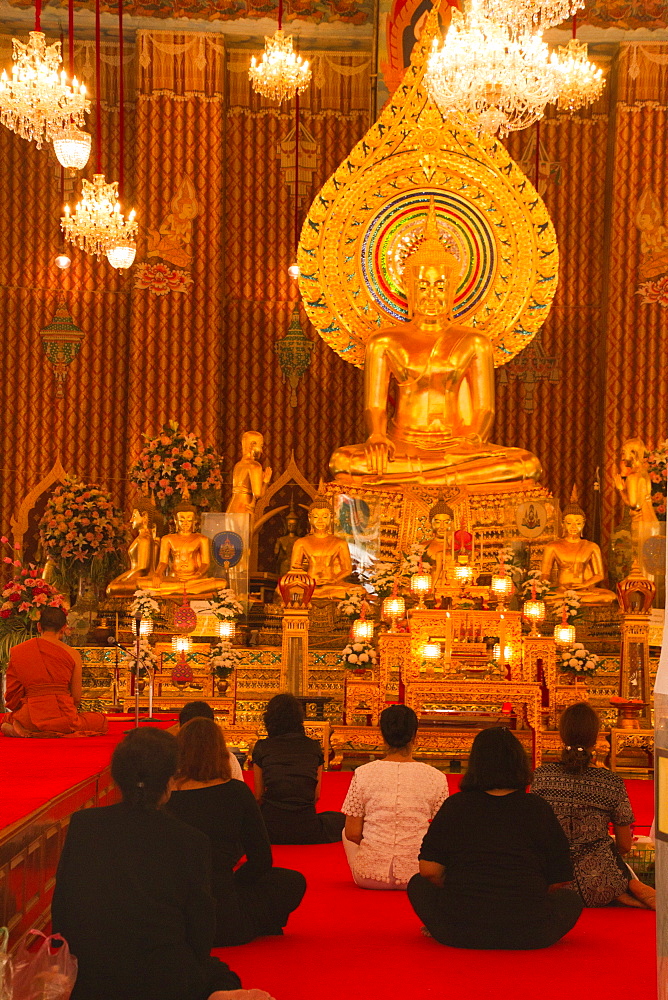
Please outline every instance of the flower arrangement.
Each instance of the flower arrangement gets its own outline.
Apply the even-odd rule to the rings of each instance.
[[[221,640],[211,648],[209,655],[209,662],[212,674],[220,679],[226,679],[234,670],[242,659],[242,655],[239,650],[235,649],[229,641]]]
[[[1,594],[2,600],[0,607],[0,667],[6,663],[11,647],[30,638],[41,609],[46,606],[65,608],[64,598],[56,589],[41,578],[40,571],[33,563],[24,568],[21,559],[17,555],[19,547],[15,546],[12,555],[3,556],[3,562],[14,569],[14,577],[3,585]],[[0,541],[5,546],[9,545],[8,539],[3,535]]]
[[[532,570],[527,575],[522,585],[521,596],[523,600],[544,600],[546,595],[552,591],[552,587],[548,580],[543,579],[540,570]]]
[[[363,601],[369,603],[368,597],[358,592],[352,593],[347,593],[344,599],[338,602],[336,609],[339,615],[352,621],[360,617]]]
[[[592,676],[603,663],[603,659],[595,654],[588,651],[582,643],[575,643],[562,652],[559,667],[561,671],[582,676]]]
[[[134,594],[134,599],[129,609],[129,614],[133,617],[140,617],[145,620],[152,620],[160,611],[160,606],[153,596],[147,591],[139,589]]]
[[[652,451],[648,455],[648,470],[651,482],[651,498],[657,518],[661,521],[666,521],[667,512],[668,448],[668,439],[662,442]]]
[[[370,669],[374,667],[377,661],[377,656],[375,648],[368,642],[364,641],[358,641],[347,645],[342,651],[341,655],[343,662],[343,666],[348,669]]]
[[[240,617],[243,613],[243,607],[234,591],[228,588],[221,588],[213,596],[208,599],[208,610],[220,620],[228,620]]]
[[[399,572],[399,567],[397,562],[376,561],[371,570],[365,573],[364,583],[368,582],[377,596],[382,601],[393,592],[395,580]]]
[[[163,514],[168,515],[182,502],[188,502],[201,507],[209,507],[219,500],[222,487],[222,458],[211,447],[207,446],[195,435],[181,430],[177,421],[172,420],[164,425],[160,433],[155,438],[144,434],[144,445],[136,462],[130,470],[130,479],[144,494],[151,495]]]
[[[402,584],[405,580],[406,586],[410,586],[410,577],[415,574],[422,572],[428,572],[429,568],[429,564],[422,562],[425,547],[424,543],[417,542],[412,544],[407,552],[403,552],[399,569]]]
[[[556,609],[557,614],[560,618],[565,611],[566,618],[568,622],[573,623],[582,616],[581,602],[576,590],[567,590],[564,595],[562,602]]]
[[[127,534],[121,513],[114,505],[110,495],[96,486],[85,484],[73,476],[68,476],[55,490],[48,502],[39,527],[40,544],[44,556],[54,564],[54,579],[59,585],[69,589],[83,573],[89,573],[96,583],[106,582],[106,577],[118,566],[120,554],[127,542]]]
[[[137,671],[137,662],[139,666],[139,673],[144,672],[149,673],[158,669],[159,659],[147,639],[140,639],[139,643],[138,656],[133,647],[132,651],[126,652],[132,661],[131,668],[131,673],[135,674]]]

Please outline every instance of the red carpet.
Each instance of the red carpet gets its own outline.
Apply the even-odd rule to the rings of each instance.
[[[361,890],[353,885],[341,845],[274,848],[275,864],[302,870],[309,884],[303,903],[291,919],[283,938],[266,938],[239,948],[220,949],[216,953],[240,974],[244,986],[265,988],[278,1000],[425,1000],[432,997],[456,1000],[615,1000],[653,1000],[656,996],[655,971],[655,916],[648,911],[613,908],[586,910],[573,931],[554,948],[533,952],[482,952],[449,949],[421,936],[420,925],[404,893]],[[339,808],[349,780],[349,774],[326,773],[321,808]],[[651,781],[631,781],[628,787],[639,819],[651,823]]]

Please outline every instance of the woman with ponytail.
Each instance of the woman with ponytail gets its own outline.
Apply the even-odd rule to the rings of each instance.
[[[70,1000],[272,1000],[264,990],[243,990],[238,976],[224,963],[210,955],[215,931],[215,902],[211,892],[211,844],[203,833],[167,814],[162,808],[169,798],[178,760],[177,740],[163,730],[135,729],[113,750],[111,774],[121,792],[122,802],[110,806],[83,809],[72,816],[58,867],[52,906],[52,930],[64,936],[78,962],[78,975]]]
[[[655,908],[655,891],[642,884],[623,860],[622,855],[630,851],[632,844],[631,826],[634,817],[623,780],[619,775],[594,765],[594,751],[600,727],[598,715],[587,702],[570,705],[561,716],[559,728],[563,748],[560,762],[541,766],[534,773],[532,791],[546,800],[552,807],[560,822],[569,842],[574,871],[574,882],[586,907],[604,906],[614,901],[626,906]],[[614,840],[610,836],[608,830],[610,823],[614,829]]]

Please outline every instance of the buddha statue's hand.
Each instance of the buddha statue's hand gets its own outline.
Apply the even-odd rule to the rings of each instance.
[[[374,433],[369,436],[365,445],[365,456],[369,473],[381,475],[386,472],[388,463],[392,461],[395,453],[395,445],[386,435],[379,433]]]
[[[263,477],[263,481],[265,485],[271,481],[272,473],[272,467],[268,467],[264,470]]]

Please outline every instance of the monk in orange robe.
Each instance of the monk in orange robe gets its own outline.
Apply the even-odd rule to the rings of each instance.
[[[99,735],[107,731],[107,722],[104,714],[78,711],[82,688],[82,661],[79,652],[60,641],[67,624],[66,612],[56,607],[46,607],[41,611],[38,629],[40,636],[17,645],[11,651],[7,669],[5,703],[10,712],[0,717],[2,735],[24,737],[53,737]]]

